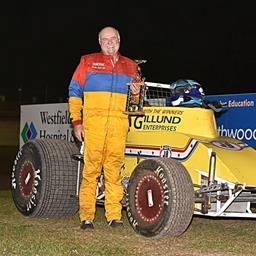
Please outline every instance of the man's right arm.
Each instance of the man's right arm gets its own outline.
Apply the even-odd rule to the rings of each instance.
[[[84,131],[82,123],[82,113],[81,113],[83,105],[83,88],[85,81],[85,73],[84,67],[85,67],[83,58],[81,58],[81,60],[73,75],[72,79],[69,86],[69,108],[70,116],[74,129],[74,133],[76,137],[79,141],[82,141],[84,136]]]
[[[72,97],[74,96],[70,97],[69,98],[69,108],[70,116],[73,127],[74,134],[76,138],[80,141],[83,141],[84,135],[84,129],[82,123],[81,110],[82,112],[82,99],[77,97]]]

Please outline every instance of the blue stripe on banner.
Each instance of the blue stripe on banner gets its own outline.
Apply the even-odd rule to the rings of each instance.
[[[216,119],[218,134],[222,136],[232,137],[242,141],[252,147],[256,149],[256,124],[255,120],[256,112],[256,93],[245,93],[243,94],[237,94],[215,95],[209,95],[205,97],[208,101],[212,102],[216,101],[220,101],[223,108],[223,111],[216,115]]]
[[[127,94],[128,88],[127,82],[128,84],[132,79],[132,77],[124,74],[101,73],[92,72],[91,73],[87,73],[87,77],[86,82],[84,89],[84,91],[91,92],[96,92],[94,91],[103,92],[112,92],[116,93]]]

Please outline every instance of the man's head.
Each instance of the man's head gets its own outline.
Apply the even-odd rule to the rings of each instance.
[[[104,27],[99,33],[99,42],[102,52],[107,55],[115,56],[117,53],[119,49],[120,45],[120,36],[118,30],[112,27]]]

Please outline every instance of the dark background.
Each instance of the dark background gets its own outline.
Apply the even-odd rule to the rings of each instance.
[[[121,39],[120,53],[134,59],[142,58],[149,61],[141,67],[148,82],[171,83],[181,78],[193,79],[201,83],[206,94],[255,93],[256,39],[255,9],[247,1],[174,1],[141,1],[83,1],[83,5],[71,0],[66,5],[61,2],[57,4],[52,3],[48,5],[39,2],[33,5],[22,2],[9,4],[6,9],[1,8],[1,39],[2,43],[0,96],[4,95],[6,100],[15,100],[19,103],[66,102],[68,95],[68,86],[73,73],[80,60],[81,55],[99,51],[97,34],[101,28],[108,25],[114,26],[120,31]]]

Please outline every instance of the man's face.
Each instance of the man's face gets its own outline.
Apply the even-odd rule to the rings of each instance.
[[[111,28],[107,28],[102,31],[101,30],[100,39],[100,44],[102,52],[107,55],[115,56],[118,51],[120,46],[120,42],[116,30],[115,30]]]

